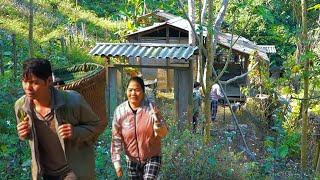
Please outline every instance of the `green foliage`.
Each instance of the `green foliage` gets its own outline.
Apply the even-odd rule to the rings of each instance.
[[[298,173],[295,169],[295,164],[288,164],[287,160],[289,156],[294,159],[300,152],[300,148],[299,144],[300,138],[300,134],[297,132],[289,132],[283,128],[283,124],[286,120],[286,115],[285,115],[288,110],[288,103],[280,103],[273,117],[275,121],[275,125],[271,128],[274,132],[272,136],[267,136],[264,142],[265,149],[267,154],[268,154],[261,163],[254,163],[248,164],[248,168],[250,169],[246,175],[246,177],[250,179],[254,179],[259,176],[263,179],[270,179],[279,178],[290,175],[291,178],[299,178],[300,175]]]
[[[270,94],[272,90],[272,85],[269,76],[269,71],[268,62],[267,62],[263,59],[261,57],[257,56],[258,51],[254,51],[250,56],[250,63],[248,68],[251,69],[252,69],[255,64],[258,63],[258,64],[248,75],[250,79],[250,87],[259,90],[260,94],[264,93],[266,94]]]
[[[16,99],[16,95],[22,93],[19,87],[20,83],[16,82],[12,76],[10,72],[7,71],[5,75],[1,77],[0,86],[0,120],[1,118],[0,125],[0,169],[2,170],[0,174],[2,178],[7,179],[13,179],[17,177],[17,175],[23,179],[29,179],[30,171],[30,164],[28,164],[28,160],[30,157],[29,149],[26,143],[21,142],[16,134],[16,129],[15,116],[14,112],[13,105]]]
[[[163,164],[160,176],[164,179],[181,179],[181,177],[188,179],[238,179],[242,176],[246,179],[276,179],[280,177],[296,179],[302,177],[296,174],[297,170],[294,163],[298,158],[300,152],[299,115],[301,101],[293,100],[288,108],[275,100],[281,94],[291,95],[294,77],[301,79],[303,75],[294,55],[297,38],[299,23],[295,20],[299,13],[292,13],[293,1],[261,0],[245,0],[243,1],[232,1],[223,26],[223,31],[229,32],[233,24],[237,35],[245,36],[258,44],[270,44],[276,46],[278,55],[271,55],[271,64],[284,65],[284,72],[283,77],[273,82],[267,77],[267,69],[260,69],[263,73],[255,71],[254,83],[257,87],[261,86],[264,93],[275,94],[272,98],[271,110],[278,109],[277,111],[270,111],[276,123],[271,129],[275,132],[264,140],[266,156],[262,156],[257,162],[249,162],[242,164],[243,151],[232,151],[228,149],[235,135],[226,131],[222,137],[211,139],[212,144],[205,144],[201,141],[202,136],[198,134],[192,134],[187,130],[178,133],[172,112],[167,112],[173,109],[173,101],[161,102],[164,114],[170,127],[168,136],[163,143]],[[98,42],[119,42],[123,41],[122,37],[130,30],[137,28],[135,24],[136,18],[143,13],[143,0],[104,0],[98,1],[86,0],[79,0],[76,7],[75,1],[59,0],[37,0],[35,4],[34,36],[35,56],[49,58],[53,64],[54,68],[59,68],[85,62],[92,61],[103,64],[104,60],[100,58],[94,58],[88,55],[89,50]],[[21,1],[3,0],[0,6],[0,40],[4,53],[5,76],[1,76],[0,87],[0,160],[1,177],[5,179],[30,179],[30,150],[27,143],[19,141],[16,133],[15,118],[13,107],[15,100],[23,94],[20,83],[20,72],[22,63],[28,56],[28,1]],[[96,145],[96,170],[98,179],[116,179],[110,156],[111,129],[109,127],[99,139]],[[311,79],[312,95],[319,95],[320,78],[319,53],[319,45],[314,44],[313,52],[302,55],[302,61],[308,58],[313,62],[310,74]],[[182,11],[178,6],[176,0],[146,0],[148,13],[158,9],[163,9],[173,14],[183,16]],[[17,33],[18,77],[13,77],[12,46],[12,33]],[[310,18],[308,23],[313,29],[317,25],[315,19],[320,5],[314,0],[310,2],[308,14]],[[257,108],[256,104],[251,104],[251,112],[265,115],[262,117],[255,122],[261,126],[268,126],[265,118],[266,112]],[[310,108],[313,113],[320,114],[320,108],[316,99],[310,102]],[[220,1],[216,1],[214,14],[219,10]],[[172,96],[160,98],[172,101]],[[65,47],[60,43],[63,36],[65,41]],[[251,89],[246,89],[248,95]],[[232,22],[235,15],[236,22]],[[84,36],[82,26],[86,32]],[[319,36],[312,35],[315,39]],[[251,102],[247,102],[249,107]]]

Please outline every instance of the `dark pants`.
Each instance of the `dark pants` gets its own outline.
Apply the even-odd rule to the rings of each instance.
[[[127,166],[128,174],[129,179],[134,180],[156,180],[158,175],[160,171],[161,161],[161,156],[154,156],[146,161],[145,163],[141,163],[133,161],[128,160],[127,162]]]
[[[197,113],[194,113],[193,118],[193,132],[196,132],[196,130],[198,122],[198,118],[199,112],[195,112]]]
[[[77,178],[75,174],[71,171],[72,172],[69,172],[65,174],[56,176],[48,175],[44,174],[43,177],[44,180],[77,180]]]
[[[214,122],[216,118],[217,111],[218,107],[218,101],[212,100],[211,103],[211,121]]]

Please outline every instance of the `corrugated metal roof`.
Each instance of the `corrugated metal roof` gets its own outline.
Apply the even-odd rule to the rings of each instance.
[[[153,25],[146,27],[142,28],[135,32],[133,32],[125,36],[130,36],[143,32],[159,27],[167,24],[168,25],[174,26],[174,27],[186,30],[187,31],[191,30],[190,27],[190,26],[187,20],[182,18],[183,17],[176,17],[178,18],[171,19],[167,21],[160,23],[156,23]]]
[[[167,59],[165,58],[174,59],[189,59],[193,55],[197,48],[187,44],[165,44],[143,43],[97,43],[96,45],[90,52],[91,55],[103,56],[114,56],[137,57],[144,57],[160,59]]]
[[[260,47],[251,41],[243,37],[239,37],[235,35],[233,35],[233,43],[236,39],[238,41],[233,45],[232,49],[240,52],[246,54],[250,55],[254,50],[259,50],[258,55],[267,61],[269,61],[269,59],[266,53],[267,53],[264,49]],[[162,23],[158,23],[154,24],[154,25],[139,29],[138,31],[131,33],[125,36],[127,37],[140,33],[144,32],[160,27],[164,25],[169,25],[187,31],[191,31],[191,28],[189,22],[185,19],[181,17],[176,17],[178,18],[171,19]],[[219,33],[218,36],[218,44],[220,44],[227,47],[230,47],[231,39],[231,34],[227,33]],[[203,31],[205,32],[203,33],[206,38],[207,35],[207,31]]]
[[[274,45],[258,45],[258,46],[266,51],[266,53],[276,53],[276,49]]]
[[[164,11],[162,10],[158,10],[141,16],[137,18],[139,19],[137,20],[145,18],[152,16],[157,16],[165,19],[166,20],[174,19],[175,18],[179,16],[177,16],[172,14]]]
[[[218,37],[218,41],[217,43],[227,47],[230,47],[232,42],[232,45],[233,43],[232,49],[242,53],[250,55],[253,51],[258,50],[258,54],[259,56],[267,61],[269,61],[269,59],[264,49],[263,49],[251,41],[243,37],[239,37],[235,35],[232,36],[231,34],[227,33],[219,33],[217,37]]]

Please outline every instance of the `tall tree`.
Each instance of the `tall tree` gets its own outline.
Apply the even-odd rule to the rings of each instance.
[[[307,19],[307,0],[301,0],[301,10],[302,34],[302,52],[301,54],[305,55],[304,64],[303,79],[304,85],[303,89],[304,91],[303,96],[305,100],[302,101],[302,128],[301,149],[301,162],[302,170],[306,170],[307,164],[307,139],[308,119],[308,111],[309,99],[308,101],[309,95],[309,65],[310,67],[309,59],[307,55],[308,52],[309,54],[308,36]]]
[[[35,57],[34,56],[33,41],[33,0],[30,0],[29,3],[29,36],[28,40],[29,50],[29,58]]]
[[[221,6],[220,10],[218,14],[214,23],[213,25],[213,0],[209,0],[208,3],[208,10],[209,14],[208,21],[208,26],[207,47],[208,52],[207,57],[207,59],[204,72],[205,72],[205,98],[204,102],[205,104],[205,118],[206,120],[204,134],[204,142],[207,143],[210,135],[211,107],[210,94],[211,86],[216,82],[218,82],[220,86],[221,87],[221,83],[219,83],[219,78],[212,79],[214,73],[216,76],[213,66],[214,57],[216,53],[217,37],[217,36],[220,31],[221,27],[229,2],[229,0],[223,0]]]
[[[189,18],[192,24],[195,24],[195,9],[194,0],[188,0],[188,10]],[[190,69],[189,67],[190,72],[189,76],[190,82],[191,85],[190,85],[188,90],[191,95],[192,93],[193,89],[193,85],[192,87],[194,80],[193,76],[194,72],[194,65],[198,63],[194,63],[194,62],[192,59],[189,63]],[[196,34],[192,31],[190,29],[189,34],[189,44],[196,46],[196,40],[195,38]],[[192,114],[192,105],[193,107],[192,100],[192,96],[189,96],[188,103],[188,114]],[[189,117],[188,122],[188,124],[191,131],[192,128],[192,116],[187,116]]]
[[[16,38],[16,34],[13,34],[12,36],[13,52],[13,61],[14,67],[13,65],[14,78],[18,77],[17,76],[17,47]]]

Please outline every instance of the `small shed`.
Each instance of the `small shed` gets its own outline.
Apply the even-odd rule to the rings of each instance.
[[[155,23],[149,26],[140,29],[135,32],[131,33],[126,36],[127,40],[131,43],[151,43],[153,42],[169,44],[188,44],[189,39],[188,38],[191,28],[188,21],[181,17],[162,11],[156,11],[156,12],[148,14],[137,19],[140,23],[149,22],[145,25],[150,25],[152,19]],[[226,60],[229,48],[232,46],[232,54],[231,61],[228,65],[227,72],[222,76],[221,80],[227,80],[229,79],[247,72],[249,63],[249,55],[255,51],[258,51],[258,55],[267,62],[270,62],[266,52],[275,50],[274,46],[259,46],[244,37],[241,37],[227,33],[219,33],[217,36],[217,41],[218,45],[214,63],[214,67],[218,70],[223,68]],[[241,100],[244,96],[240,90],[240,86],[248,86],[249,81],[247,76],[223,87],[229,99]],[[173,80],[172,75],[173,73],[168,70],[164,73],[158,72],[153,70],[151,73],[146,70],[142,69],[142,73],[153,78],[158,77],[159,81],[159,86],[164,88],[171,89]],[[207,32],[204,30],[204,36],[207,37]],[[140,60],[144,62],[144,59]]]
[[[188,82],[192,82],[192,75],[191,71],[192,57],[198,52],[197,48],[187,44],[167,44],[145,43],[97,43],[95,47],[90,52],[91,55],[100,56],[106,59],[106,94],[107,110],[108,116],[112,119],[114,111],[117,105],[124,101],[125,95],[122,94],[123,84],[123,68],[127,67],[151,69],[169,69],[174,71],[174,103],[176,119],[178,124],[178,129],[182,130],[184,122],[192,122],[192,94],[193,86]],[[111,63],[110,57],[125,57],[117,63]],[[152,59],[152,63],[144,60],[143,64],[140,60],[141,58]]]

